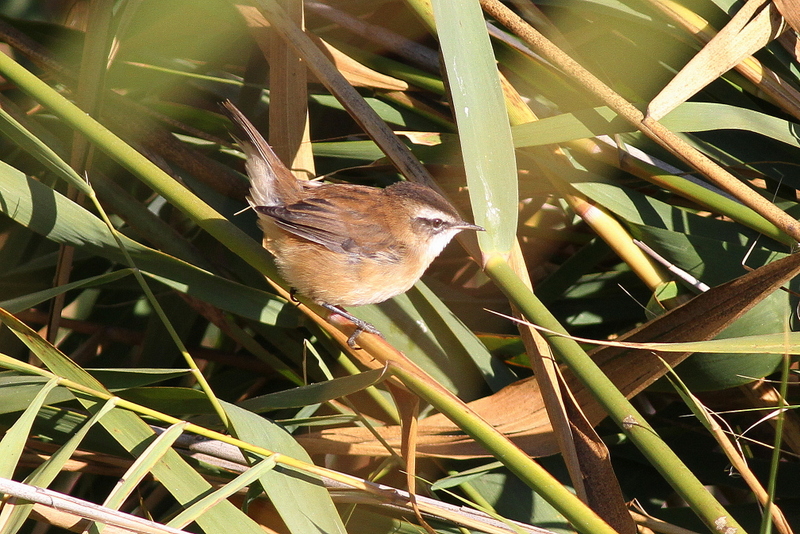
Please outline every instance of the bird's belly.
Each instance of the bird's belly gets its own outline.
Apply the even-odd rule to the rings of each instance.
[[[302,254],[303,261],[293,261],[292,257],[282,254],[276,256],[276,262],[283,277],[300,293],[316,301],[341,306],[355,306],[382,302],[408,290],[419,278],[427,265],[414,268],[408,266],[406,262],[389,263],[376,261],[368,258],[361,258],[356,261],[345,255],[335,255],[326,250],[320,254],[310,254]]]

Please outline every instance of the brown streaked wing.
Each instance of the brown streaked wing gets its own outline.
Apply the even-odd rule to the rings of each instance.
[[[257,206],[255,210],[272,218],[278,227],[294,235],[321,245],[336,253],[373,258],[383,257],[387,260],[391,260],[390,243],[382,226],[372,221],[372,217],[367,216],[362,212],[358,212],[344,208],[337,202],[331,202],[323,198],[312,197],[286,206]]]

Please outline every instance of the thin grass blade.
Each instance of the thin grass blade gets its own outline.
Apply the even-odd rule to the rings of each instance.
[[[240,490],[248,486],[275,468],[276,463],[274,455],[260,461],[230,482],[214,492],[209,494],[187,508],[166,524],[176,528],[182,528],[190,523],[215,506]]]
[[[31,404],[5,434],[0,442],[0,477],[11,478],[16,468],[37,414],[43,405],[50,391],[58,385],[57,379],[50,379],[41,389]]]
[[[25,483],[42,488],[48,487],[60,472],[62,468],[85,438],[89,431],[101,418],[115,407],[115,400],[111,399],[107,402],[72,435],[69,440],[30,474],[24,481]],[[27,503],[21,504],[15,503],[6,506],[3,510],[0,523],[4,525],[3,532],[13,533],[18,531],[30,514],[33,508],[33,503]]]
[[[306,534],[312,532],[324,532],[330,534],[346,534],[346,530],[329,494],[320,481],[307,474],[301,476],[293,471],[280,467],[261,474],[258,480],[292,534]],[[266,419],[234,405],[226,404],[225,408],[232,424],[239,438],[248,442],[292,457],[303,462],[312,463],[308,453],[284,430]]]
[[[385,378],[385,372],[382,368],[363,372],[356,375],[344,377],[252,398],[242,401],[239,406],[255,413],[306,406],[306,405],[322,403],[356,393],[380,382]]]
[[[4,110],[0,107],[0,132],[12,142],[33,156],[48,169],[86,195],[92,194],[91,189],[84,179],[79,175],[54,151]]]
[[[96,254],[118,262],[124,261],[106,225],[88,211],[38,181],[30,179],[16,169],[0,161],[0,211],[19,223],[57,243],[70,244],[91,254]],[[286,304],[271,294],[224,279],[163,253],[142,245],[122,235],[121,240],[138,267],[160,281],[176,289],[226,310],[244,313],[251,319],[275,325]]]
[[[145,450],[128,469],[112,490],[104,501],[103,506],[117,510],[132,493],[136,487],[146,476],[150,474],[154,466],[172,446],[177,439],[181,436],[187,423],[181,422],[172,425],[151,442]]]
[[[31,308],[56,296],[78,288],[91,288],[114,282],[131,274],[132,269],[122,269],[87,278],[45,290],[32,293],[28,293],[19,297],[0,302],[0,308],[4,308],[11,313],[17,313]]]
[[[101,392],[106,390],[100,383],[36,333],[4,310],[0,309],[0,320],[55,374]],[[187,503],[196,499],[212,487],[174,451],[170,449],[153,468],[153,475],[162,482],[179,503]],[[124,448],[131,452],[140,448],[154,438],[154,433],[146,423],[134,413],[122,410],[113,410],[100,421],[103,426]],[[230,503],[225,501],[198,519],[198,524],[208,533],[228,533],[232,524],[236,526],[237,530],[242,533],[261,534],[261,529],[252,520]],[[102,405],[98,399],[81,395],[77,399],[94,414]]]

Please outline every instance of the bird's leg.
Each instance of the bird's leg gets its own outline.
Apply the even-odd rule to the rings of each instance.
[[[326,303],[321,303],[321,305],[333,313],[343,317],[349,320],[356,326],[355,330],[347,340],[347,344],[352,348],[356,348],[355,339],[363,332],[367,332],[381,336],[381,334],[373,325],[354,316],[339,307]]]
[[[290,287],[289,296],[290,296],[290,300],[295,303],[297,303],[300,301],[296,298],[297,290],[297,289],[293,287]]]

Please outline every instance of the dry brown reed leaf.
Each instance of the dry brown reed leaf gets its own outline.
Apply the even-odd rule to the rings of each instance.
[[[797,0],[775,0],[774,4],[789,26],[797,33],[800,29],[800,2]]]
[[[717,78],[766,45],[778,36],[784,27],[780,14],[774,4],[760,0],[749,0],[746,4],[714,38],[699,52],[686,65],[648,105],[647,115],[655,120],[659,120]]]
[[[642,342],[664,342],[697,341],[711,339],[739,317],[800,272],[800,255],[796,254],[771,263],[723,285],[718,286],[621,337],[619,341]],[[538,386],[532,377],[515,383],[490,396],[468,403],[469,407],[506,435],[519,447],[531,456],[544,456],[556,453],[558,449]],[[690,353],[655,353],[618,347],[604,347],[593,351],[592,357],[626,397],[633,397],[666,373],[667,369],[660,360],[674,368]],[[487,452],[441,414],[437,414],[420,421],[417,453],[427,456],[458,458],[484,457]],[[341,428],[321,431],[299,437],[299,441],[311,452],[381,456],[387,455],[385,449],[367,432],[359,428]],[[597,401],[569,371],[564,370],[565,380],[590,424],[597,425],[606,414]],[[376,429],[390,444],[400,446],[400,430],[395,425]]]

